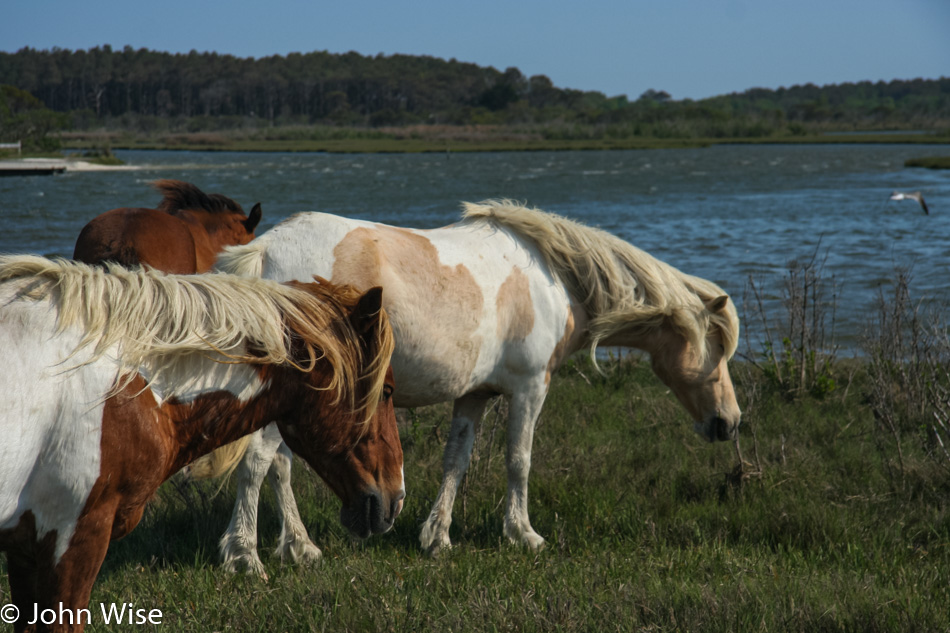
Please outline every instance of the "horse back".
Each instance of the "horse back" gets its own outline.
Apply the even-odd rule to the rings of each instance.
[[[363,289],[378,285],[384,287],[384,305],[391,317],[396,344],[393,362],[397,384],[397,406],[415,406],[453,399],[477,389],[505,392],[513,390],[511,375],[543,375],[562,348],[571,315],[570,300],[563,287],[548,271],[535,247],[504,228],[481,222],[466,222],[431,230],[408,229],[314,213],[297,215],[258,239],[267,240],[262,276],[279,280],[306,279],[316,275]]]
[[[196,255],[195,237],[188,224],[179,218],[159,210],[143,208],[119,208],[101,214],[88,223],[81,231],[74,250],[74,259],[91,264],[113,261],[127,267],[146,265],[169,273],[190,274],[206,271],[209,266],[200,271]]]

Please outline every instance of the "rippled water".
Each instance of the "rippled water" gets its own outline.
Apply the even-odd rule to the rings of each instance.
[[[776,318],[782,277],[789,259],[827,256],[825,274],[839,284],[837,328],[846,346],[851,345],[867,320],[879,289],[893,278],[896,266],[913,268],[913,295],[945,301],[950,257],[950,172],[902,168],[906,157],[949,154],[948,146],[726,146],[687,150],[389,155],[342,155],[277,153],[117,152],[135,171],[69,173],[51,177],[0,178],[0,212],[7,228],[0,237],[0,252],[26,252],[70,256],[78,230],[94,215],[118,206],[155,206],[159,198],[147,183],[160,177],[192,181],[205,191],[227,194],[249,209],[255,201],[264,204],[263,229],[298,211],[317,210],[406,226],[436,227],[458,219],[458,201],[508,197],[607,229],[684,271],[717,281],[740,302],[751,274],[767,292]],[[889,202],[887,198],[892,190],[923,190],[933,213],[926,217],[913,202]]]

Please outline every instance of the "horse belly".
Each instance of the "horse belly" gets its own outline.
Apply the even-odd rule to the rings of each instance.
[[[473,369],[469,360],[473,357],[477,362],[477,350],[466,352],[453,356],[442,356],[430,353],[432,349],[421,349],[417,346],[401,345],[397,340],[392,362],[396,389],[393,398],[396,407],[411,407],[424,406],[455,399],[469,391],[473,383]]]

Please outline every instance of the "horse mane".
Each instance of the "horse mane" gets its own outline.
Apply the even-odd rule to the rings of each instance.
[[[620,332],[648,332],[668,319],[704,357],[708,353],[705,336],[713,326],[720,331],[727,358],[731,358],[738,346],[739,322],[733,302],[728,302],[725,310],[713,312],[706,308],[707,302],[726,294],[719,286],[709,281],[686,274],[611,234],[557,215],[526,207],[507,200],[491,200],[476,204],[463,202],[463,219],[493,222],[506,227],[533,243],[555,275],[567,288],[572,297],[582,303],[590,316],[591,356],[601,341]]]
[[[246,244],[228,246],[219,254],[214,266],[214,271],[228,275],[251,278],[262,278],[265,255],[271,241],[269,232]],[[380,350],[374,355],[374,359],[364,374],[372,376],[372,380],[362,407],[366,408],[370,402],[375,406],[383,391],[385,374],[388,367],[388,360],[392,354],[394,343],[386,311],[381,314],[379,329],[375,336]],[[346,284],[337,284],[338,295],[345,298],[344,304],[352,307],[361,295],[357,289]],[[321,278],[315,278],[323,285],[334,285]],[[281,221],[285,223],[296,215]]]
[[[29,255],[23,256],[0,256],[0,285],[17,284],[16,297],[35,300],[48,299],[56,307],[58,332],[74,326],[85,332],[73,353],[89,348],[92,356],[81,364],[93,362],[118,345],[120,370],[128,373],[127,382],[145,367],[152,382],[179,362],[195,354],[225,362],[245,362],[255,364],[288,365],[303,371],[311,371],[319,360],[331,367],[329,388],[365,413],[364,421],[371,419],[382,392],[393,343],[385,312],[380,315],[379,327],[368,350],[362,350],[360,338],[351,325],[349,311],[361,295],[352,288],[327,282],[280,284],[273,281],[220,274],[170,275],[151,269],[128,269],[107,262],[105,269],[67,260],[54,260]]]
[[[244,214],[243,208],[235,201],[221,194],[206,194],[193,184],[181,181],[169,179],[162,179],[152,183],[153,187],[163,194],[163,198],[157,210],[172,214],[182,210],[202,210],[212,213],[237,213]]]

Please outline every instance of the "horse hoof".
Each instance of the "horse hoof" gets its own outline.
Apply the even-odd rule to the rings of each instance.
[[[544,538],[534,534],[535,538],[534,539],[530,539],[526,541],[527,547],[534,551],[540,551],[546,547],[546,542]]]
[[[445,551],[450,550],[452,546],[451,543],[435,541],[425,549],[426,554],[431,558],[436,559]]]
[[[321,550],[311,542],[303,543],[294,542],[277,549],[276,553],[282,562],[286,562],[291,561],[296,564],[301,565],[315,565],[320,563],[323,556]]]
[[[536,533],[532,532],[528,532],[515,536],[509,535],[508,540],[514,545],[524,547],[533,551],[541,551],[546,545],[545,539]]]
[[[259,558],[254,557],[228,557],[223,563],[222,567],[226,572],[234,574],[242,572],[260,577],[263,581],[267,582],[269,578]]]

